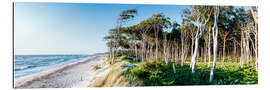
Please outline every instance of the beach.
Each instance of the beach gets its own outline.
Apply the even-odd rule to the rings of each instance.
[[[102,54],[104,55],[99,55],[87,60],[69,65],[55,70],[50,72],[29,78],[16,82],[14,87],[17,88],[87,88],[90,83],[94,83],[93,79],[95,79],[95,78],[104,76],[108,73],[95,74],[100,70],[94,70],[93,67],[97,65],[101,68],[107,67],[109,65],[103,64],[106,59],[106,54]]]

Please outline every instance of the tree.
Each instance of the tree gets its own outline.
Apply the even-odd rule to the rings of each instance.
[[[217,44],[218,40],[217,42],[218,38],[217,40],[218,34],[218,25],[217,25],[219,14],[219,7],[217,6],[215,6],[214,21],[215,19],[214,24],[214,25],[212,29],[213,41],[213,55],[214,53],[213,60],[213,65],[211,69],[209,82],[213,82],[212,81],[214,77],[214,74],[216,66],[216,63],[217,59],[216,61],[217,48]]]
[[[145,50],[145,46],[146,40],[145,42],[147,35],[147,34],[151,28],[151,26],[149,22],[150,21],[144,21],[144,22],[137,25],[137,27],[140,31],[142,39],[141,40],[142,44],[142,48],[140,49],[142,49],[141,54],[141,60],[142,62],[145,61],[145,54],[146,56]]]
[[[257,52],[257,39],[258,35],[257,22],[257,8],[253,7],[247,11],[243,8],[234,7],[230,6],[193,6],[192,8],[184,9],[181,14],[182,20],[180,25],[175,22],[171,25],[170,19],[166,17],[161,13],[157,14],[154,14],[150,17],[142,21],[137,24],[129,26],[123,26],[111,29],[109,33],[110,35],[105,37],[106,40],[110,40],[107,44],[111,52],[118,50],[122,52],[116,55],[124,55],[129,58],[131,58],[135,61],[139,61],[143,62],[147,61],[156,60],[155,62],[161,62],[165,64],[169,64],[173,63],[174,72],[176,72],[178,68],[177,65],[181,60],[181,66],[185,67],[185,62],[189,62],[186,57],[191,57],[190,66],[192,74],[196,71],[196,63],[204,62],[205,66],[207,65],[207,57],[208,59],[208,67],[210,67],[210,73],[209,82],[213,81],[215,75],[216,66],[220,65],[224,67],[226,65],[226,61],[225,57],[231,60],[227,60],[230,63],[240,63],[240,66],[243,67],[249,65],[253,67],[253,63],[256,66],[257,71]],[[115,56],[110,54],[110,58],[111,57]],[[118,45],[116,50],[115,45]],[[126,21],[123,19],[122,23]],[[160,61],[156,59],[162,59]],[[233,58],[231,59],[231,55]]]
[[[164,28],[168,28],[171,24],[168,17],[166,17],[161,13],[157,14],[154,14],[152,17],[153,24],[152,22],[152,24],[154,29],[155,37],[155,45],[156,43],[155,48],[156,46],[155,55],[156,57],[154,58],[158,59],[158,49],[159,45],[158,42],[159,36],[160,34],[158,33],[162,33],[163,29]]]
[[[253,46],[255,54],[255,58],[256,62],[255,61],[256,69],[257,71],[258,69],[258,27],[257,29],[258,23],[258,12],[257,7],[249,7],[250,11],[252,15],[252,19],[253,18],[255,25],[254,23],[254,28],[253,33],[255,36],[254,35],[255,39],[255,46],[253,43]]]
[[[206,26],[210,18],[211,12],[210,7],[201,7],[197,6],[199,7],[194,7],[193,12],[193,17],[195,21],[193,22],[197,27],[197,29],[195,37],[196,37],[195,40],[195,51],[194,49],[191,61],[192,67],[192,73],[194,73],[195,72],[196,60],[197,55],[198,47],[199,40],[203,34]]]
[[[234,25],[232,24],[235,24],[233,19],[234,17],[233,18],[234,11],[233,13],[233,8],[232,6],[228,6],[226,7],[224,6],[219,8],[221,9],[220,11],[220,15],[219,17],[220,19],[218,23],[220,31],[219,33],[223,40],[222,58],[222,67],[224,67],[224,64],[226,52],[225,53],[226,49],[226,44],[227,40],[232,39],[228,36],[232,36],[229,34],[232,34],[233,29],[235,27],[233,27]]]
[[[115,48],[110,48],[113,49],[109,51],[111,51],[110,54],[111,52],[110,56],[112,56],[111,59],[111,63],[114,63],[114,56],[117,51],[119,46],[119,41],[120,43],[119,38],[116,37],[121,35],[120,34],[119,31],[122,26],[123,23],[135,17],[134,14],[138,13],[137,12],[137,10],[135,9],[130,9],[128,10],[123,11],[120,15],[120,17],[117,21],[117,34],[115,34],[115,37],[114,37],[116,41],[111,41],[114,43],[112,43],[114,47]]]

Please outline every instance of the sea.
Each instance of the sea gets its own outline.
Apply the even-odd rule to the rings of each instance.
[[[18,80],[31,76],[32,76],[45,72],[51,71],[58,68],[63,67],[86,60],[93,58],[93,57],[98,55],[94,54],[92,55],[14,55],[14,59],[13,64],[14,62],[14,69],[13,67],[14,73],[14,77],[15,81]]]

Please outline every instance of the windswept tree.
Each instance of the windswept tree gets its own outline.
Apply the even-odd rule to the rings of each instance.
[[[114,63],[114,57],[116,52],[117,54],[118,47],[119,49],[120,39],[116,36],[120,36],[120,33],[119,33],[121,26],[122,28],[123,23],[124,23],[129,20],[135,17],[135,15],[137,12],[137,10],[135,9],[128,9],[130,10],[126,10],[121,13],[120,16],[117,21],[117,35],[116,33],[114,38],[116,38],[115,41],[111,41],[113,46],[115,47],[111,48],[113,50],[109,50],[111,51],[110,53],[111,55],[110,54],[111,63]]]
[[[155,53],[155,58],[158,59],[158,50],[159,44],[158,44],[160,33],[162,33],[162,32],[164,28],[168,28],[171,24],[168,17],[166,17],[161,13],[159,14],[154,14],[151,19],[152,20],[152,24],[154,29],[155,43],[155,48],[156,46]]]
[[[249,9],[241,7],[225,6],[194,6],[182,10],[180,14],[181,16],[181,23],[175,22],[171,23],[170,18],[161,13],[151,15],[152,16],[133,25],[128,26],[124,26],[125,23],[133,18],[136,13],[136,10],[127,10],[122,12],[119,17],[117,27],[110,30],[109,35],[104,38],[108,40],[107,44],[109,48],[111,60],[113,64],[115,56],[123,56],[133,60],[133,61],[138,63],[143,62],[148,63],[154,61],[154,64],[159,63],[157,64],[163,63],[158,67],[169,66],[166,70],[171,68],[174,73],[179,73],[179,68],[185,68],[188,63],[191,68],[189,72],[194,74],[195,73],[200,73],[202,69],[196,71],[196,67],[203,68],[210,67],[210,72],[206,76],[210,77],[203,80],[206,82],[215,83],[219,76],[216,71],[216,67],[224,67],[220,69],[227,69],[232,65],[239,66],[239,68],[246,67],[258,70],[258,62],[257,58],[258,50],[257,43],[258,45],[258,30],[257,13],[258,15],[257,7],[251,7]],[[157,70],[153,69],[154,73]],[[181,63],[180,67],[178,65]],[[154,75],[155,77],[158,73]]]
[[[141,51],[141,60],[142,62],[145,61],[146,51],[146,42],[147,34],[152,27],[151,24],[151,22],[146,20],[147,21],[144,21],[141,23],[137,25],[138,30],[139,29],[141,37],[141,44],[142,42]]]

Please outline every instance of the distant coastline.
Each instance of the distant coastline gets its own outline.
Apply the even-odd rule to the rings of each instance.
[[[34,55],[97,55],[108,54],[110,52],[102,52],[104,53],[100,53],[86,54],[15,54],[12,56],[21,56]]]

